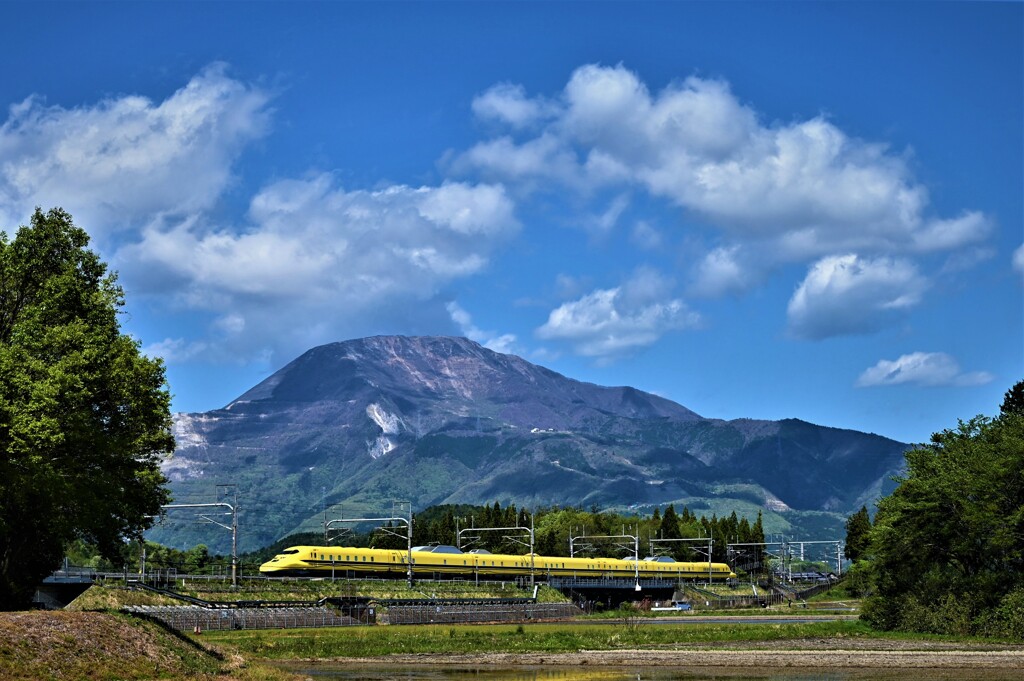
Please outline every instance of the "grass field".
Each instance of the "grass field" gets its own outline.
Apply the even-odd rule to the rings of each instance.
[[[231,589],[229,582],[198,580],[177,580],[172,588],[176,592],[214,602],[224,602],[242,600],[274,600],[315,601],[327,596],[356,596],[381,599],[462,598],[532,598],[532,591],[518,588],[511,582],[483,583],[479,586],[462,582],[421,582],[410,588],[404,582],[392,580],[360,581],[341,580],[263,581],[242,582],[238,588]],[[125,605],[173,605],[181,603],[151,592],[129,590],[122,585],[112,584],[108,586],[93,586],[71,604],[70,609],[79,610],[115,609]],[[538,588],[538,602],[565,602],[569,600],[559,592],[546,586]]]
[[[416,654],[427,653],[447,655],[487,652],[523,653],[528,652],[554,653],[625,648],[654,648],[684,644],[701,644],[737,641],[775,641],[811,638],[854,638],[876,636],[869,628],[855,620],[806,624],[703,624],[699,626],[670,626],[575,624],[487,625],[376,627],[359,627],[316,630],[315,636],[310,631],[290,630],[221,631],[204,633],[203,640],[237,649],[244,656],[275,660],[374,657],[392,654]]]

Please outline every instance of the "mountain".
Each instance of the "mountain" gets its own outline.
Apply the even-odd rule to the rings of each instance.
[[[709,419],[667,399],[628,387],[605,387],[573,380],[512,355],[498,354],[464,338],[384,336],[334,343],[311,349],[224,408],[200,414],[178,414],[173,425],[179,449],[163,463],[176,503],[208,503],[218,499],[217,484],[232,484],[239,504],[239,550],[262,547],[293,531],[319,529],[325,506],[341,507],[346,517],[387,514],[392,499],[411,501],[415,510],[442,503],[515,503],[519,506],[570,505],[647,510],[673,502],[699,512],[755,514],[763,508],[769,532],[813,528],[836,533],[846,515],[891,488],[890,477],[901,468],[906,445],[880,436],[819,426],[793,419],[778,421]],[[148,537],[176,547],[202,543],[224,552],[231,536],[210,526],[196,526],[186,511],[174,511]]]

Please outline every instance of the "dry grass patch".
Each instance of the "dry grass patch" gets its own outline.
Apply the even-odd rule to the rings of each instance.
[[[119,614],[95,612],[33,612],[0,613],[0,678],[15,681],[25,680],[46,681],[61,679],[125,680],[144,679],[268,679],[289,677],[264,669],[248,669],[240,657],[220,654],[197,645],[156,625]]]

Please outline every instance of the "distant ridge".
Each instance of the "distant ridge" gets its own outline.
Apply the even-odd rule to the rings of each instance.
[[[576,381],[512,355],[496,353],[464,338],[381,336],[322,345],[308,351],[222,409],[174,418],[178,450],[163,466],[177,501],[209,498],[216,483],[236,483],[241,507],[253,519],[240,541],[245,548],[258,548],[298,529],[317,529],[325,504],[343,504],[349,514],[386,508],[391,499],[409,500],[418,509],[437,503],[515,503],[520,506],[573,505],[646,509],[674,502],[697,508],[755,514],[760,508],[785,525],[797,520],[835,528],[845,515],[878,496],[901,466],[906,445],[875,435],[818,426],[794,419],[776,421],[707,419],[672,401],[629,387],[607,387]],[[201,540],[195,527],[165,525],[151,532],[153,539],[181,547],[199,541],[212,545],[208,531]]]

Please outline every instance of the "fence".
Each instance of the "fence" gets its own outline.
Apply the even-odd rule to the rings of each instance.
[[[706,607],[720,609],[754,607],[764,607],[802,601],[820,593],[827,591],[835,586],[835,582],[818,584],[804,589],[797,590],[794,586],[789,584],[775,583],[770,591],[764,590],[759,595],[741,596],[721,596],[713,592],[693,586],[687,586],[683,592],[688,592],[695,603],[704,603]]]
[[[570,618],[583,613],[576,605],[567,603],[527,603],[529,604],[478,605],[392,606],[388,609],[387,620],[389,624],[467,623],[474,622],[521,622],[525,621]]]
[[[279,608],[242,608],[213,610],[199,606],[132,606],[122,609],[126,612],[159,621],[173,628],[182,631],[328,627],[353,626],[372,622],[372,610],[368,612],[363,622],[354,617],[342,615],[327,607]]]

